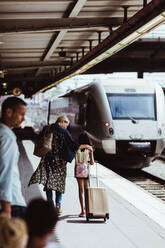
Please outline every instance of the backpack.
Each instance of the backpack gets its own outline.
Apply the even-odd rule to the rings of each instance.
[[[89,173],[88,172],[88,165],[86,160],[85,162],[85,158],[84,156],[86,156],[86,154],[83,155],[83,158],[81,161],[80,156],[81,152],[82,151],[78,150],[76,156],[75,172],[75,177],[78,178],[87,178]]]
[[[49,125],[45,126],[39,135],[39,137],[36,143],[35,142],[35,146],[33,154],[39,157],[43,157],[44,156],[49,152],[52,150],[52,146],[53,134],[51,128],[51,127],[52,126]]]

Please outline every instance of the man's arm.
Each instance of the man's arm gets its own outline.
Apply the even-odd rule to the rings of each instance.
[[[0,150],[0,202],[2,210],[3,211],[10,215],[11,215],[11,208],[12,190],[13,170],[13,164],[15,160],[15,158],[14,153],[15,153],[12,139],[10,139],[10,137],[3,136],[1,137]]]
[[[11,218],[11,206],[10,202],[5,202],[7,201],[0,200],[1,205],[2,209],[2,211],[9,215]]]

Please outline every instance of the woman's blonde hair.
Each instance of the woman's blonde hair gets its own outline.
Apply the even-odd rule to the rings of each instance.
[[[3,214],[0,214],[0,247],[7,248],[21,248],[26,247],[28,240],[28,232],[26,224],[24,220],[19,218],[9,218],[5,213],[1,213]]]
[[[56,121],[56,123],[63,122],[61,121],[65,121],[69,123],[70,123],[70,121],[66,115],[61,115],[63,116],[59,116]]]

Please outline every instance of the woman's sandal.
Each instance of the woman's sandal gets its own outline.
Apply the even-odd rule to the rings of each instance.
[[[85,217],[85,211],[84,211],[80,213],[79,216],[80,217]]]

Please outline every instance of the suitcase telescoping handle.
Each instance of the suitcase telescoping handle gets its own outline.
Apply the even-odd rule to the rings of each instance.
[[[94,164],[96,169],[96,184],[98,188],[99,186],[98,173],[98,162],[96,159]],[[90,185],[90,164],[88,168],[89,172],[89,187]]]

